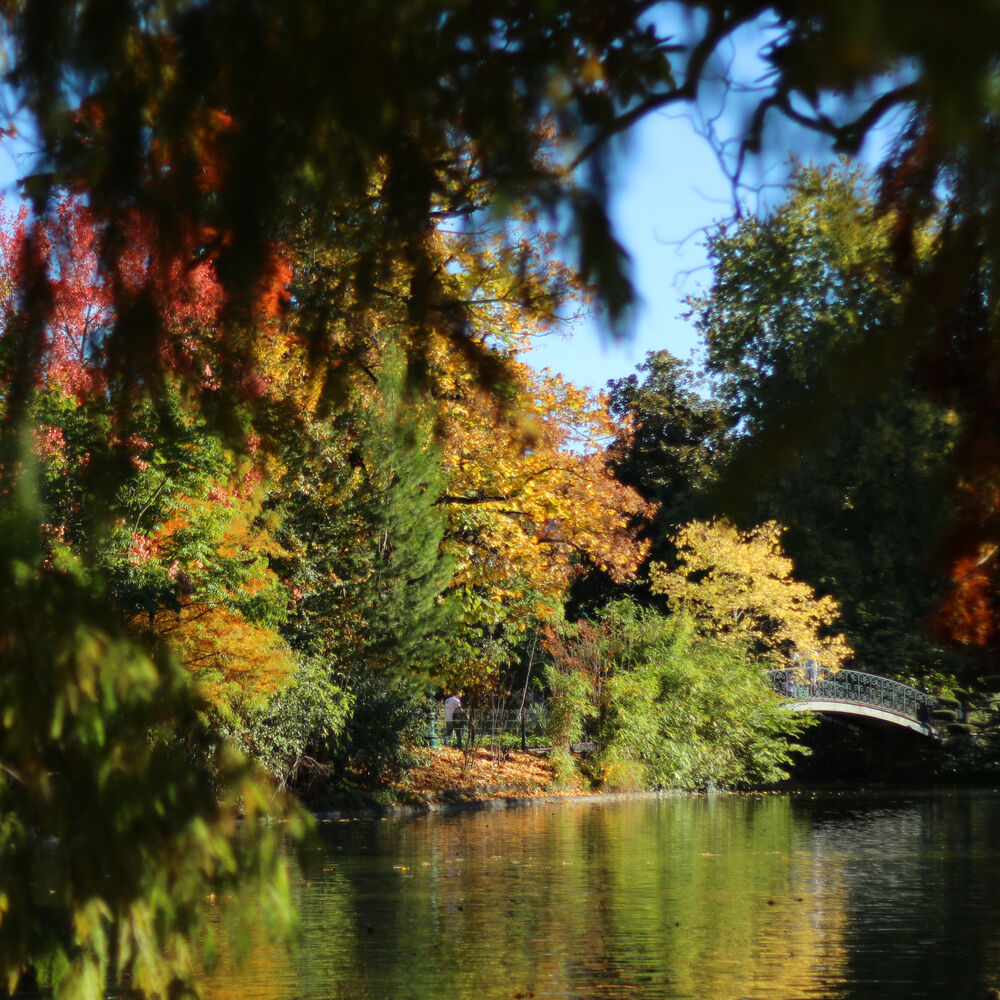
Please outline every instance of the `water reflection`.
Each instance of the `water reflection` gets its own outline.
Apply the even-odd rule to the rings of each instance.
[[[302,943],[293,957],[260,942],[245,963],[223,963],[208,986],[209,999],[446,998],[615,997],[782,1000],[797,998],[938,997],[979,999],[988,984],[999,984],[997,906],[1000,895],[1000,861],[993,837],[999,819],[996,795],[875,798],[701,797],[535,806],[512,811],[389,822],[327,825],[296,873],[303,927]]]
[[[1000,895],[1000,852],[996,841],[1000,806],[995,795],[953,794],[912,799],[850,802],[838,809],[826,807],[811,812],[814,855],[842,873],[844,909],[850,930],[845,940],[849,960],[848,986],[843,995],[854,999],[890,996],[980,998],[986,995],[987,986],[1000,986],[997,944]]]

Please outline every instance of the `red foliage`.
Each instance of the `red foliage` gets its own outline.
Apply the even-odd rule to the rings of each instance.
[[[959,499],[955,513],[955,526],[938,546],[938,560],[948,580],[948,586],[930,623],[933,634],[944,641],[968,647],[990,648],[1000,639],[1000,589],[998,585],[1000,534],[1000,470],[992,443],[981,436],[976,451],[978,458],[978,474],[962,483],[958,491]],[[961,455],[967,462],[969,455]]]
[[[156,311],[163,337],[157,351],[158,358],[174,367],[191,367],[195,346],[190,331],[212,327],[224,302],[210,260],[160,259],[153,233],[134,216],[127,226],[128,239],[109,269],[102,257],[102,228],[81,199],[66,196],[55,203],[46,217],[33,223],[31,249],[48,285],[50,305],[37,381],[81,399],[106,388],[108,342],[116,321],[115,296],[149,297]],[[19,296],[29,264],[26,253],[30,219],[24,206],[12,214],[0,201],[0,308],[7,323],[20,306]]]
[[[284,248],[273,248],[257,286],[255,298],[260,316],[267,318],[275,318],[283,312],[289,301],[288,287],[293,277],[293,267]]]
[[[935,616],[933,624],[936,634],[947,641],[973,647],[986,647],[992,645],[997,636],[998,612],[994,595],[992,568],[991,564],[995,549],[983,557],[964,556],[957,559],[950,574],[950,587]]]
[[[242,358],[227,358],[219,330],[226,299],[216,274],[213,251],[193,234],[182,240],[179,250],[173,233],[169,250],[150,223],[133,210],[109,223],[99,219],[79,197],[65,196],[53,202],[44,218],[33,220],[24,206],[12,213],[0,198],[0,321],[7,330],[14,315],[25,306],[25,289],[40,280],[46,292],[43,340],[33,369],[36,384],[55,388],[80,400],[94,393],[105,393],[115,372],[139,379],[151,372],[174,372],[202,390],[222,389],[217,372],[229,370],[225,388],[242,398],[260,398],[270,383]],[[253,321],[266,321],[283,313],[292,269],[283,251],[272,249],[255,292]]]

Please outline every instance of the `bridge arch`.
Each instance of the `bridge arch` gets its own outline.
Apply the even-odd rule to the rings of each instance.
[[[925,736],[934,736],[929,721],[934,699],[925,692],[885,677],[860,671],[844,670],[809,679],[798,669],[768,671],[766,677],[773,690],[789,698],[786,708],[791,711],[807,711],[824,714],[850,715],[874,719],[911,730]]]

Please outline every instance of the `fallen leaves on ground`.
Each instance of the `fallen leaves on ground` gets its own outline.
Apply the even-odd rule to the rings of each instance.
[[[471,801],[498,798],[530,798],[546,796],[589,794],[582,777],[573,783],[553,787],[554,777],[548,758],[517,749],[498,756],[492,749],[477,747],[472,752],[452,748],[436,748],[423,751],[424,763],[411,770],[397,786],[398,792],[406,796],[429,801]]]

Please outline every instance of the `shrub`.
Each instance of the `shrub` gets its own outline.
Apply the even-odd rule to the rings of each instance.
[[[425,740],[429,725],[430,704],[422,693],[403,681],[392,682],[383,677],[370,674],[360,676],[351,687],[352,707],[333,748],[334,781],[345,788],[360,784],[370,789],[406,772],[417,763],[414,748]]]
[[[595,622],[567,627],[560,636],[551,636],[546,644],[553,661],[546,674],[552,693],[552,732],[565,746],[577,733],[590,736],[599,746],[592,766],[597,779],[608,787],[702,787],[709,784],[730,787],[774,782],[787,776],[785,769],[795,748],[792,738],[813,720],[780,710],[780,701],[761,681],[761,664],[749,658],[741,648],[700,637],[687,620],[642,609],[632,601],[618,601],[605,608]]]
[[[580,775],[577,766],[572,754],[566,748],[556,746],[550,756],[549,761],[553,774],[552,785],[557,788],[572,785]]]
[[[592,683],[586,672],[576,669],[570,664],[555,662],[546,666],[543,673],[551,693],[551,706],[546,722],[548,735],[554,747],[568,750],[571,743],[578,742],[584,737],[586,720],[594,716],[594,707],[591,699]]]

